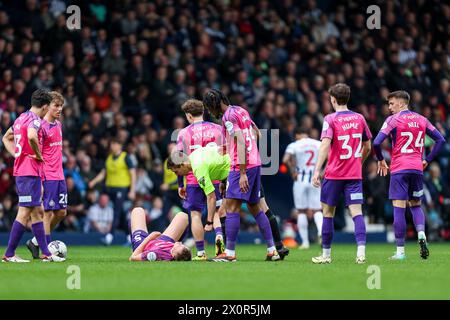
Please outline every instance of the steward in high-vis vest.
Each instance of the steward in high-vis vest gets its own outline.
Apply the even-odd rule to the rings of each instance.
[[[114,218],[111,233],[106,235],[104,241],[108,245],[112,243],[114,231],[118,228],[123,229],[127,234],[129,233],[128,226],[126,219],[126,213],[124,209],[124,202],[128,200],[134,201],[135,197],[136,173],[136,165],[128,154],[122,150],[122,143],[116,139],[112,139],[110,145],[110,153],[107,158],[105,163],[105,167],[94,179],[89,182],[89,188],[93,188],[98,183],[105,180],[105,190],[113,204],[114,214]]]

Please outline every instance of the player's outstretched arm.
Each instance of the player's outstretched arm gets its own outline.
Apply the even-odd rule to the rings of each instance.
[[[382,150],[381,146],[383,142],[387,137],[387,136],[385,133],[381,132],[380,131],[374,140],[373,145],[378,162],[379,161],[385,160],[382,154]]]
[[[261,139],[262,135],[261,131],[260,130],[254,122],[252,120],[251,124],[252,128],[253,129],[258,140]]]
[[[386,176],[388,173],[389,168],[382,154],[382,150],[381,146],[383,142],[387,137],[386,133],[380,132],[379,132],[375,139],[373,143],[373,145],[378,162],[377,174],[381,176]]]
[[[240,178],[239,183],[241,192],[244,193],[248,192],[249,188],[249,184],[247,175],[246,174],[247,165],[246,148],[245,140],[241,131],[237,131],[236,133],[235,131],[235,136],[234,140],[237,145],[238,161],[240,173]]]
[[[14,136],[12,128],[9,128],[2,138],[2,141],[7,151],[14,157],[15,157],[15,151]]]
[[[207,217],[207,223],[205,226],[205,231],[207,232],[212,231],[213,225],[213,221],[216,210],[216,198],[215,191],[213,191],[207,195],[207,212],[208,210]]]
[[[362,159],[362,163],[364,163],[368,157],[370,153],[371,149],[371,141],[369,140],[363,142]]]
[[[294,182],[297,178],[298,174],[296,164],[296,159],[295,155],[291,154],[286,152],[284,156],[283,157],[283,162],[288,168],[292,178],[293,178]]]
[[[42,163],[43,159],[39,146],[38,133],[36,129],[34,128],[28,128],[27,133],[27,137],[30,145],[34,152],[36,160],[41,161]]]
[[[315,167],[314,174],[312,181],[314,187],[316,187],[316,188],[320,186],[320,173],[323,166],[328,156],[331,144],[331,139],[329,138],[323,138],[321,144],[319,148],[319,153],[317,162]]]
[[[445,143],[445,139],[438,129],[430,130],[427,128],[426,133],[429,137],[433,139],[435,143],[432,149],[425,159],[426,165],[424,162],[424,168],[439,154],[443,147]]]
[[[161,233],[155,231],[145,238],[143,242],[135,249],[133,253],[130,257],[129,260],[132,261],[142,261],[142,259],[141,254],[142,254],[144,249],[148,242],[155,239],[159,236],[161,235]]]

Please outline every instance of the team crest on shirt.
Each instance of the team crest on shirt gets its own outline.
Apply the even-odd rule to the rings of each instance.
[[[205,178],[203,177],[199,180],[198,181],[198,182],[201,187],[205,187]]]
[[[228,132],[231,134],[233,129],[233,125],[230,121],[226,121],[225,124],[225,126]]]
[[[329,129],[329,125],[327,121],[324,121],[323,126],[322,132],[323,131],[325,131]]]

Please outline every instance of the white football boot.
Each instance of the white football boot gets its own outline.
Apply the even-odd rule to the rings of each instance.
[[[321,256],[314,257],[312,258],[312,262],[315,264],[330,264],[332,261],[331,256],[324,257],[323,255],[319,255]]]
[[[362,255],[357,257],[356,258],[355,262],[358,264],[363,264],[367,261],[366,260],[365,256]]]
[[[42,262],[62,262],[66,261],[66,258],[61,257],[54,255],[50,255],[52,256],[42,256],[41,259]]]
[[[20,256],[14,255],[16,256],[9,257],[3,256],[2,261],[3,262],[22,263],[29,263],[30,261],[31,260],[26,260],[19,257]]]

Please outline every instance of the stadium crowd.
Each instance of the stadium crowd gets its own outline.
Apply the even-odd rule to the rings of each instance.
[[[293,132],[297,125],[311,130],[311,137],[319,138],[324,116],[332,112],[327,88],[339,81],[351,85],[350,108],[364,115],[373,133],[377,133],[389,112],[384,98],[390,90],[405,89],[412,95],[411,108],[425,116],[448,138],[450,131],[450,6],[440,1],[369,1],[381,7],[381,30],[368,30],[366,8],[360,1],[306,1],[228,0],[83,1],[81,5],[81,31],[67,30],[65,11],[69,1],[57,0],[25,0],[0,6],[0,126],[3,134],[18,116],[29,107],[30,95],[37,87],[60,91],[66,99],[63,115],[64,164],[69,192],[68,216],[60,230],[95,230],[107,233],[111,212],[104,208],[109,200],[102,193],[101,184],[91,190],[88,184],[104,166],[110,139],[114,137],[121,141],[137,168],[136,202],[149,210],[149,222],[164,225],[179,208],[176,179],[165,167],[165,161],[172,144],[172,132],[187,125],[179,106],[189,97],[200,98],[206,88],[217,88],[229,95],[233,103],[246,107],[261,129],[280,129],[280,154],[293,139]],[[444,151],[426,171],[425,207],[431,240],[438,238],[450,239],[450,146],[448,142]],[[392,223],[392,209],[387,198],[387,179],[376,176],[376,163],[373,156],[366,164],[364,185],[366,197],[365,212],[371,223]],[[13,158],[1,147],[0,162],[0,230],[7,230],[16,213],[16,197],[12,175]],[[385,158],[389,159],[389,145],[387,141],[384,146]],[[126,203],[127,209],[134,204]]]

